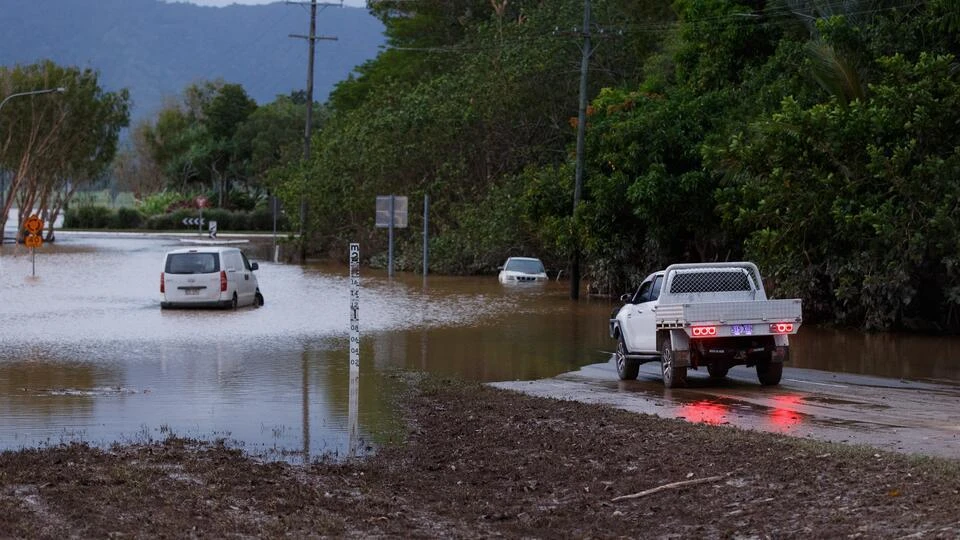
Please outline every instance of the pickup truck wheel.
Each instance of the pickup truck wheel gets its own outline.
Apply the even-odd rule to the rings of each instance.
[[[671,388],[682,387],[686,385],[687,373],[687,367],[674,367],[674,356],[671,344],[669,339],[665,339],[661,347],[661,359],[662,375],[665,388]]]
[[[767,362],[758,363],[756,367],[758,378],[761,384],[765,386],[779,385],[782,375],[783,364],[779,362]]]
[[[721,379],[726,377],[728,373],[729,367],[712,363],[708,364],[707,368],[710,378],[715,379]]]
[[[626,356],[626,346],[622,335],[619,335],[617,341],[616,360],[616,367],[618,376],[620,380],[633,380],[637,379],[639,371],[639,361],[628,359]]]

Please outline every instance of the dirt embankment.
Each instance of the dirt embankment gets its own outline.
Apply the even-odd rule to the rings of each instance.
[[[222,445],[172,439],[156,445],[128,446],[103,451],[80,446],[0,453],[0,537],[46,538],[126,536],[273,536],[532,537],[839,537],[890,538],[911,535],[952,538],[960,537],[960,462],[913,457],[639,415],[598,406],[531,397],[472,384],[428,379],[413,382],[405,403],[409,425],[408,440],[365,461],[314,464],[304,467],[258,462]]]

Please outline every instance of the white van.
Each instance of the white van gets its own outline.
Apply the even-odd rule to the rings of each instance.
[[[173,250],[165,254],[160,280],[161,308],[186,307],[209,307],[232,308],[249,305],[262,306],[264,302],[254,271],[259,268],[256,262],[251,263],[240,249],[228,247],[198,247]]]

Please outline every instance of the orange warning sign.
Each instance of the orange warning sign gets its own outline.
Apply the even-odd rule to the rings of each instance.
[[[30,234],[23,240],[26,247],[32,248],[36,248],[41,247],[43,242],[42,238],[38,235],[34,234]]]
[[[26,219],[24,223],[24,227],[31,235],[35,235],[41,232],[43,228],[43,220],[35,214],[33,214]]]

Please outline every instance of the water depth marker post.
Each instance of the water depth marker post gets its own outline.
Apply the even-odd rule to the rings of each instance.
[[[349,393],[348,416],[349,452],[350,457],[357,455],[358,431],[358,408],[360,352],[359,303],[360,282],[359,271],[360,256],[359,243],[351,243],[349,247],[350,275],[349,281],[350,285],[350,322],[349,345]]]

